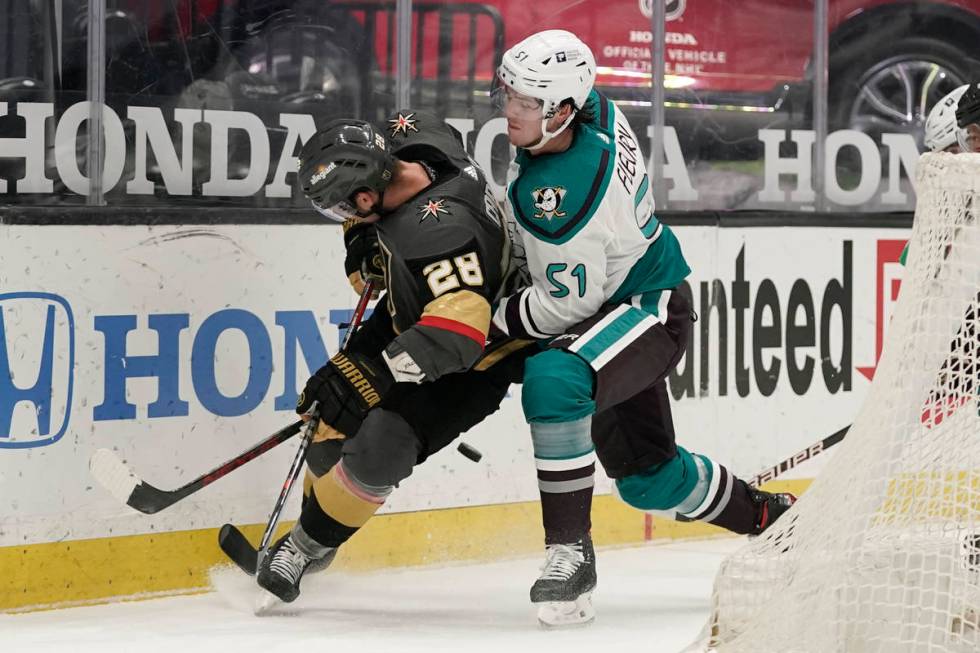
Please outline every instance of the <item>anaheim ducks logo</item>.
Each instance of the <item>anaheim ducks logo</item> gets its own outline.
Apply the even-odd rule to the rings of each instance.
[[[544,218],[550,220],[556,217],[564,217],[568,214],[560,209],[561,203],[567,192],[563,187],[544,187],[544,188],[533,189],[534,207],[539,211],[532,216],[539,219]]]
[[[416,126],[417,120],[413,118],[416,113],[410,113],[406,115],[398,113],[397,117],[388,120],[391,131],[391,136],[393,137],[401,133],[407,136],[409,131],[419,132]]]

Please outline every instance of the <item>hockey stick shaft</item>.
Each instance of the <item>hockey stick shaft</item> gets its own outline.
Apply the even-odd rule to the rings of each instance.
[[[278,524],[282,511],[295,484],[306,458],[307,453],[319,426],[319,408],[315,402],[305,429],[304,434],[290,467],[279,496],[271,513],[258,550],[257,567],[260,567],[268,551],[269,544]],[[351,320],[340,346],[341,351],[346,350],[353,334],[359,326],[364,313],[373,293],[374,287],[374,281],[369,281],[365,284]]]
[[[207,486],[289,439],[301,430],[303,420],[298,420],[276,432],[248,450],[231,459],[207,473],[172,492],[175,502]]]
[[[274,433],[249,449],[197,478],[176,489],[170,490],[162,490],[153,486],[136,476],[112,451],[105,449],[98,449],[90,459],[90,469],[94,477],[119,500],[136,510],[145,514],[153,514],[166,508],[207,486],[236,469],[289,439],[301,430],[303,422],[299,420]]]
[[[293,460],[279,496],[274,506],[259,546],[258,565],[259,567],[268,549],[269,543],[279,521],[280,516],[305,460],[307,452],[319,425],[319,409],[315,401],[310,417],[306,424],[304,434]]]
[[[374,291],[375,285],[375,281],[368,281],[363,288],[357,304],[355,306],[351,321],[340,344],[340,350],[343,351],[347,349],[351,338],[360,324],[365,311]]]
[[[748,481],[749,485],[757,487],[776,478],[784,473],[809,460],[839,443],[844,439],[851,425],[849,425],[829,435],[807,448],[761,472]]]

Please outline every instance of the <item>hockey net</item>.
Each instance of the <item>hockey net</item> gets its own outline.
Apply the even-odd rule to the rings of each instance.
[[[917,169],[918,200],[907,268],[872,387],[845,441],[795,507],[761,537],[742,548],[722,564],[715,582],[712,617],[699,647],[722,653],[819,653],[980,652],[980,420],[978,396],[980,381],[980,155],[926,154]]]

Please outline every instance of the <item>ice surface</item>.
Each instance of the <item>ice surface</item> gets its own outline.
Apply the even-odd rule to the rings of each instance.
[[[229,567],[213,573],[217,593],[13,615],[0,615],[0,649],[6,653],[77,652],[260,653],[413,652],[454,651],[478,653],[644,651],[674,653],[695,639],[708,616],[712,581],[720,560],[743,541],[730,538],[598,551],[599,585],[593,597],[598,615],[594,624],[566,630],[544,630],[538,624],[527,594],[544,556],[493,563],[380,571],[368,574],[326,573],[304,579],[302,596],[296,602],[260,618],[251,613],[260,592],[249,577]]]

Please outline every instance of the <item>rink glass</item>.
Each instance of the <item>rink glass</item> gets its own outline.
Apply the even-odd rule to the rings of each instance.
[[[491,173],[500,192],[510,152],[489,96],[496,65],[506,48],[541,28],[570,29],[592,47],[598,64],[597,86],[626,113],[649,159],[651,134],[663,131],[664,160],[653,181],[661,210],[891,211],[912,209],[914,198],[909,177],[922,145],[922,124],[930,107],[948,91],[969,80],[971,62],[980,60],[980,0],[957,0],[909,4],[886,0],[766,1],[679,0],[567,1],[415,2],[400,22],[397,2],[182,0],[164,4],[130,0],[28,2],[9,0],[0,13],[0,100],[6,107],[0,119],[0,174],[3,204],[109,204],[167,206],[307,207],[295,185],[294,155],[313,129],[334,117],[347,116],[379,122],[397,108],[400,89],[410,108],[429,110],[449,120],[463,135],[472,154]],[[654,79],[654,23],[664,20],[664,77]],[[103,102],[104,139],[89,138],[89,125],[100,117],[84,100]],[[407,60],[399,68],[397,34],[408,34]],[[99,16],[103,29],[90,28],[90,17]],[[89,170],[102,170],[102,186]],[[651,110],[662,96],[664,112]],[[826,37],[826,57],[818,45]]]

